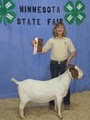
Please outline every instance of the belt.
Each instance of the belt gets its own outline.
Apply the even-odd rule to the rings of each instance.
[[[67,59],[63,61],[58,61],[50,60],[53,62],[57,62],[55,63],[61,64],[66,63]]]

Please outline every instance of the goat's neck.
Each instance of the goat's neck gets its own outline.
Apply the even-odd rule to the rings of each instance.
[[[68,72],[67,70],[65,73],[59,76],[60,77],[64,78],[63,79],[63,83],[67,86],[69,86],[69,85],[71,81],[71,77]]]
[[[66,70],[63,74],[58,77],[63,77],[69,79],[67,80],[71,79],[69,80],[73,79],[71,77],[71,75],[69,71],[70,70]]]
[[[73,79],[70,71],[69,70],[68,68],[66,71],[68,75],[70,78],[71,79]]]

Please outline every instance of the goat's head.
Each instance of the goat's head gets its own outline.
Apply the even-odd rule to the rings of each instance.
[[[84,73],[83,72],[78,66],[77,66],[72,65],[68,66],[68,69],[72,78],[75,79],[80,79],[84,77]]]

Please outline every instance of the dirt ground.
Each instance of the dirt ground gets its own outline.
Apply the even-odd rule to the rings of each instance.
[[[63,120],[90,120],[90,91],[85,91],[87,92],[83,92],[72,94],[71,97],[71,106],[70,110],[64,110],[64,105],[62,105],[62,110]],[[44,104],[37,104],[28,102],[25,107],[25,120],[59,120],[58,116],[57,115],[56,111],[52,110],[49,110],[48,105],[48,103]],[[0,120],[21,120],[19,116],[19,111],[18,109],[20,101],[19,98],[10,98],[8,99],[0,99]]]

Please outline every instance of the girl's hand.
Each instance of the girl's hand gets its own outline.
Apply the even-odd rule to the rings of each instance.
[[[42,54],[45,52],[42,51],[38,53]]]
[[[67,65],[69,65],[72,59],[76,54],[76,51],[72,53],[71,54],[68,58],[67,61]]]
[[[69,65],[71,61],[72,60],[68,58],[67,61],[67,65]]]
[[[32,40],[32,43],[31,43],[34,48],[35,43],[36,44],[38,43],[34,40]]]

